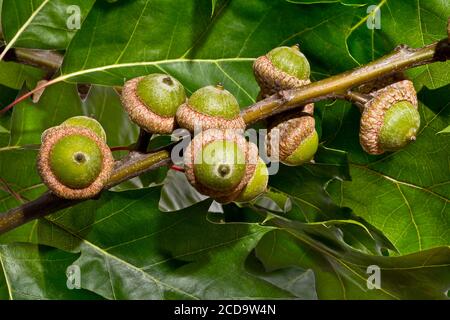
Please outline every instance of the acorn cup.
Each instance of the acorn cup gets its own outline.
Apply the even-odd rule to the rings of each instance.
[[[310,83],[310,66],[308,60],[300,50],[298,45],[291,47],[284,46],[275,48],[265,55],[256,59],[253,66],[254,75],[261,89],[258,100],[264,99],[282,90],[288,90],[301,87]],[[315,104],[311,103],[302,107],[302,111],[313,115],[314,105]]]
[[[369,154],[378,155],[388,151],[395,151],[403,148],[415,139],[420,126],[420,115],[418,111],[418,104],[416,92],[412,82],[408,80],[401,80],[371,93],[366,101],[363,100],[357,103],[362,111],[362,115],[360,123],[360,143],[363,149]]]
[[[86,199],[91,198],[100,192],[111,175],[114,165],[114,160],[111,152],[104,139],[91,129],[77,125],[73,126],[65,124],[47,129],[42,136],[42,144],[39,151],[37,159],[37,165],[38,171],[43,181],[52,192],[61,198],[70,199]]]
[[[267,135],[266,146],[268,156],[274,161],[279,161],[288,166],[298,166],[313,161],[314,156],[317,151],[319,143],[318,135],[316,130],[314,117],[306,113],[297,113],[278,117],[271,126]]]
[[[221,203],[227,203],[235,200],[243,191],[254,176],[258,165],[258,150],[255,144],[247,142],[245,138],[234,130],[209,129],[196,135],[186,149],[184,157],[185,173],[188,180],[195,189],[201,193],[211,197]],[[257,192],[251,187],[244,194],[242,199],[246,199],[253,198]]]
[[[244,130],[246,126],[244,121],[240,115],[240,110],[239,105],[235,97],[221,85],[215,86],[206,86],[194,92],[187,102],[180,106],[176,114],[176,119],[179,126],[193,132],[197,128],[202,130],[215,129],[233,129]]]
[[[186,101],[185,89],[179,81],[169,75],[163,74],[151,74],[147,76],[135,78],[126,82],[123,88],[121,98],[123,106],[132,121],[149,133],[166,134],[170,134],[176,128],[175,116],[176,112],[180,105]]]

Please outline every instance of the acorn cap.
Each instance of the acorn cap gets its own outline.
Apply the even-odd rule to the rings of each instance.
[[[246,125],[243,119],[240,115],[240,110],[238,102],[232,94],[219,85],[217,86],[206,86],[194,92],[187,102],[180,106],[176,114],[176,119],[179,126],[193,132],[196,127],[201,127],[202,130],[213,129],[245,129]]]
[[[395,141],[385,141],[384,146],[381,138],[381,132],[384,125],[389,123],[394,123],[393,119],[398,118],[399,120],[402,115],[408,114],[412,115],[411,110],[405,111],[405,105],[403,105],[402,110],[397,109],[401,112],[393,118],[390,117],[389,122],[385,121],[388,110],[399,102],[403,101],[408,102],[417,115],[411,117],[411,122],[404,127],[397,129],[411,129],[409,140],[415,140],[415,131],[420,123],[420,117],[417,111],[418,104],[416,92],[412,82],[408,80],[403,80],[398,82],[394,83],[371,94],[373,98],[365,104],[360,123],[360,143],[362,147],[367,153],[376,155],[384,153],[386,151],[395,150],[388,145]],[[409,136],[405,135],[399,139],[407,138]],[[394,135],[393,129],[390,134]],[[384,136],[389,137],[386,133]],[[397,133],[402,133],[398,131]]]
[[[256,168],[258,157],[258,150],[255,144],[250,143],[241,135],[232,130],[209,129],[196,135],[186,149],[184,157],[185,173],[188,180],[199,192],[213,198],[217,201],[223,203],[227,203],[234,200],[241,192],[250,180]],[[234,185],[228,185],[226,189],[219,188],[215,188],[211,185],[208,186],[201,183],[199,178],[196,177],[196,168],[199,160],[202,160],[203,152],[207,146],[221,141],[224,142],[230,142],[237,146],[238,152],[242,154],[244,162],[243,164],[245,169],[242,173],[240,181],[234,181]]]
[[[282,90],[288,90],[298,88],[311,83],[309,79],[309,64],[306,58],[299,50],[297,46],[293,48],[285,47],[276,48],[267,54],[256,59],[253,65],[253,69],[255,77],[260,87],[261,91],[259,97],[262,99],[266,98]],[[313,115],[314,104],[312,103],[304,106],[303,111]],[[299,66],[296,67],[289,59],[299,54],[299,59],[295,59],[294,63],[297,62]],[[297,71],[302,68],[307,68],[307,72]],[[288,53],[286,58],[279,58],[280,55],[286,54]],[[306,61],[307,67],[302,61]],[[297,77],[299,76],[304,76],[301,78]],[[283,51],[279,52],[281,48]]]
[[[307,115],[295,117],[286,120],[281,118],[273,124],[268,133],[266,144],[267,154],[274,161],[279,161],[289,165],[298,165],[311,160],[317,150],[318,144],[318,137],[315,128],[315,122],[314,117]],[[278,142],[278,156],[271,148],[275,148]]]
[[[124,109],[126,110],[131,120],[150,133],[169,134],[175,129],[175,114],[178,107],[187,100],[186,98],[183,86],[175,79],[169,75],[157,74],[152,74],[145,77],[140,77],[129,80],[124,85],[121,98]]]
[[[114,165],[114,160],[111,152],[109,148],[105,143],[96,133],[89,129],[75,126],[58,126],[46,130],[43,139],[42,144],[37,157],[37,165],[38,171],[43,181],[51,191],[61,198],[70,199],[86,199],[91,198],[100,192],[111,175]],[[52,153],[54,146],[64,138],[73,136],[78,136],[86,138],[95,143],[101,154],[101,169],[95,179],[87,187],[79,188],[68,187],[62,183],[52,169]],[[60,168],[63,170],[68,168]]]
[[[363,85],[358,86],[356,91],[361,93],[364,94],[370,94],[383,88],[399,81],[408,80],[403,72],[397,72],[395,73],[386,75],[378,78],[370,82],[362,84]]]

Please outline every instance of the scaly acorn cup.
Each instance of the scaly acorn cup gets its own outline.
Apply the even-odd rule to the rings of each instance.
[[[236,199],[251,179],[257,166],[258,158],[258,149],[254,144],[247,142],[245,138],[234,130],[209,129],[196,135],[187,148],[184,155],[185,173],[188,180],[194,188],[203,194],[209,196],[222,203],[227,203]]]
[[[102,140],[106,142],[107,138],[106,133],[101,124],[95,119],[90,117],[84,116],[76,116],[68,119],[64,121],[61,125],[64,126],[70,126],[81,127],[86,128],[91,130],[99,136]]]
[[[381,154],[387,151],[394,151],[402,148],[412,141],[416,139],[416,135],[420,125],[420,115],[417,109],[418,107],[417,95],[412,82],[408,80],[403,80],[371,93],[371,99],[366,102],[363,106],[363,111],[360,123],[360,143],[362,147],[367,153],[375,155]]]
[[[114,166],[114,160],[111,151],[104,141],[93,131],[86,128],[75,126],[58,126],[46,130],[42,140],[42,144],[38,154],[37,161],[38,171],[43,181],[51,191],[61,198],[70,199],[86,199],[91,198],[100,192],[109,178]]]
[[[123,88],[121,100],[124,108],[127,112],[131,120],[149,133],[170,134],[175,128],[175,115],[178,107],[186,101],[185,89],[179,81],[169,75],[161,74],[151,74],[147,76],[135,78],[126,82]]]
[[[264,161],[259,157],[255,171],[250,180],[247,184],[243,190],[239,195],[234,201],[237,202],[249,202],[255,200],[259,196],[265,192],[266,192],[268,183],[268,178],[269,176],[267,167]]]
[[[206,86],[194,92],[187,102],[180,106],[176,114],[176,119],[179,126],[193,132],[197,128],[204,130],[211,129],[240,129],[244,130],[246,126],[244,121],[240,115],[240,110],[239,105],[235,97],[228,91],[224,89],[220,84],[216,86]]]
[[[267,152],[272,161],[279,161],[286,165],[293,166],[297,166],[312,161],[318,148],[319,140],[317,132],[315,128],[315,122],[314,118],[308,114],[304,114],[300,116],[295,116],[287,120],[281,119],[274,123],[268,132],[266,144]]]
[[[282,90],[288,90],[301,87],[310,83],[310,66],[308,60],[300,51],[298,45],[291,47],[284,46],[275,48],[265,55],[256,59],[253,66],[254,75],[261,89],[259,99],[264,99]],[[312,103],[304,106],[302,111],[307,113],[312,114],[314,109],[314,104]]]

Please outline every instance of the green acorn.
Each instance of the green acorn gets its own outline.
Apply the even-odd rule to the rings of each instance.
[[[85,116],[74,116],[64,121],[61,125],[64,126],[68,126],[83,127],[91,130],[97,134],[102,140],[106,142],[107,138],[106,133],[102,126],[98,121],[93,118]]]
[[[179,126],[193,132],[196,127],[203,130],[212,129],[245,129],[245,123],[240,115],[240,110],[239,105],[235,97],[228,91],[224,89],[220,84],[216,86],[207,86],[200,89],[193,93],[186,103],[179,108],[176,114],[176,119]]]
[[[308,60],[300,50],[298,45],[291,47],[284,46],[275,48],[265,55],[258,58],[254,63],[253,68],[255,76],[261,90],[259,98],[264,99],[282,90],[295,89],[310,83],[310,66]],[[314,108],[314,104],[309,104],[303,107],[303,112],[312,114]]]
[[[249,202],[255,199],[262,194],[267,191],[268,180],[268,176],[269,176],[267,167],[263,160],[259,157],[256,168],[252,176],[247,184],[243,190],[235,200],[237,202]]]
[[[408,80],[402,80],[389,85],[370,94],[370,98],[367,102],[361,105],[363,111],[360,124],[360,142],[362,147],[367,153],[376,155],[381,154],[387,151],[397,151],[416,139],[416,135],[420,126],[420,115],[417,109],[418,105],[416,92],[412,82]]]
[[[312,161],[317,150],[318,149],[319,141],[317,132],[315,128],[315,121],[313,117],[308,114],[301,114],[287,119],[281,118],[272,125],[267,136],[267,153],[273,161],[279,161],[286,165],[293,166],[297,166]]]
[[[114,160],[110,150],[102,138],[101,138],[92,130],[84,127],[63,125],[55,127],[46,130],[42,137],[42,144],[38,156],[38,171],[43,181],[53,193],[62,198],[71,199],[85,199],[93,197],[101,191],[109,178],[114,166]]]
[[[147,76],[135,78],[126,82],[122,91],[122,103],[131,120],[148,132],[162,134],[170,134],[175,128],[175,115],[178,107],[186,101],[185,89],[179,81],[169,75],[161,74],[151,74]]]
[[[232,130],[209,129],[195,136],[187,148],[184,156],[185,170],[186,176],[189,182],[201,193],[211,197],[222,203],[226,203],[232,201],[237,198],[250,180],[255,171],[258,157],[258,151],[255,145],[247,142],[245,138]]]

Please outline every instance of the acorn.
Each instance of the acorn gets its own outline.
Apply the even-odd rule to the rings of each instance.
[[[114,160],[111,152],[103,139],[96,134],[93,130],[79,126],[74,126],[61,125],[46,130],[42,137],[42,144],[39,151],[37,161],[38,171],[43,181],[52,192],[61,198],[70,199],[86,199],[91,198],[100,192],[111,175],[114,165]]]
[[[61,125],[64,126],[70,126],[81,127],[86,128],[91,130],[99,136],[102,140],[106,142],[107,138],[106,133],[101,124],[95,119],[91,117],[83,116],[74,116],[64,121]]]
[[[186,101],[186,96],[184,87],[177,79],[165,74],[151,74],[147,76],[135,78],[126,82],[124,85],[121,98],[123,106],[132,121],[145,130],[150,133],[165,134],[170,134],[175,128],[175,115],[178,107]]]
[[[415,139],[420,126],[420,115],[418,111],[418,104],[416,92],[412,82],[408,80],[403,80],[389,85],[370,94],[370,98],[364,103],[359,103],[363,111],[360,123],[360,143],[362,147],[367,153],[375,155],[381,154],[387,151],[395,151],[402,148]]]
[[[247,184],[243,190],[239,195],[234,201],[237,202],[249,202],[254,200],[257,198],[267,190],[268,180],[268,176],[269,176],[267,167],[264,161],[259,157],[256,168],[252,176]]]
[[[255,144],[250,143],[241,135],[232,130],[209,129],[196,135],[186,149],[184,157],[185,173],[188,180],[194,188],[203,194],[209,196],[222,203],[227,203],[232,201],[239,196],[253,176],[258,163],[258,150]]]
[[[254,75],[260,87],[261,91],[259,95],[259,99],[264,99],[282,90],[288,90],[301,87],[310,83],[310,66],[308,60],[300,50],[298,45],[290,47],[284,46],[275,48],[265,55],[256,59],[253,66]],[[314,104],[311,103],[304,106],[302,111],[312,114],[314,109]]]
[[[240,107],[235,97],[220,84],[215,86],[206,86],[194,92],[185,104],[180,106],[176,114],[176,119],[179,126],[193,132],[196,127],[202,130],[213,129],[240,129],[244,130],[246,126],[244,121],[240,114]]]
[[[286,165],[293,166],[301,165],[308,162],[312,162],[319,145],[319,140],[317,132],[315,128],[315,119],[310,115],[305,113],[301,113],[288,119],[280,118],[272,124],[267,136],[266,146],[268,156],[274,161],[279,161]],[[276,148],[278,145],[278,153]]]

